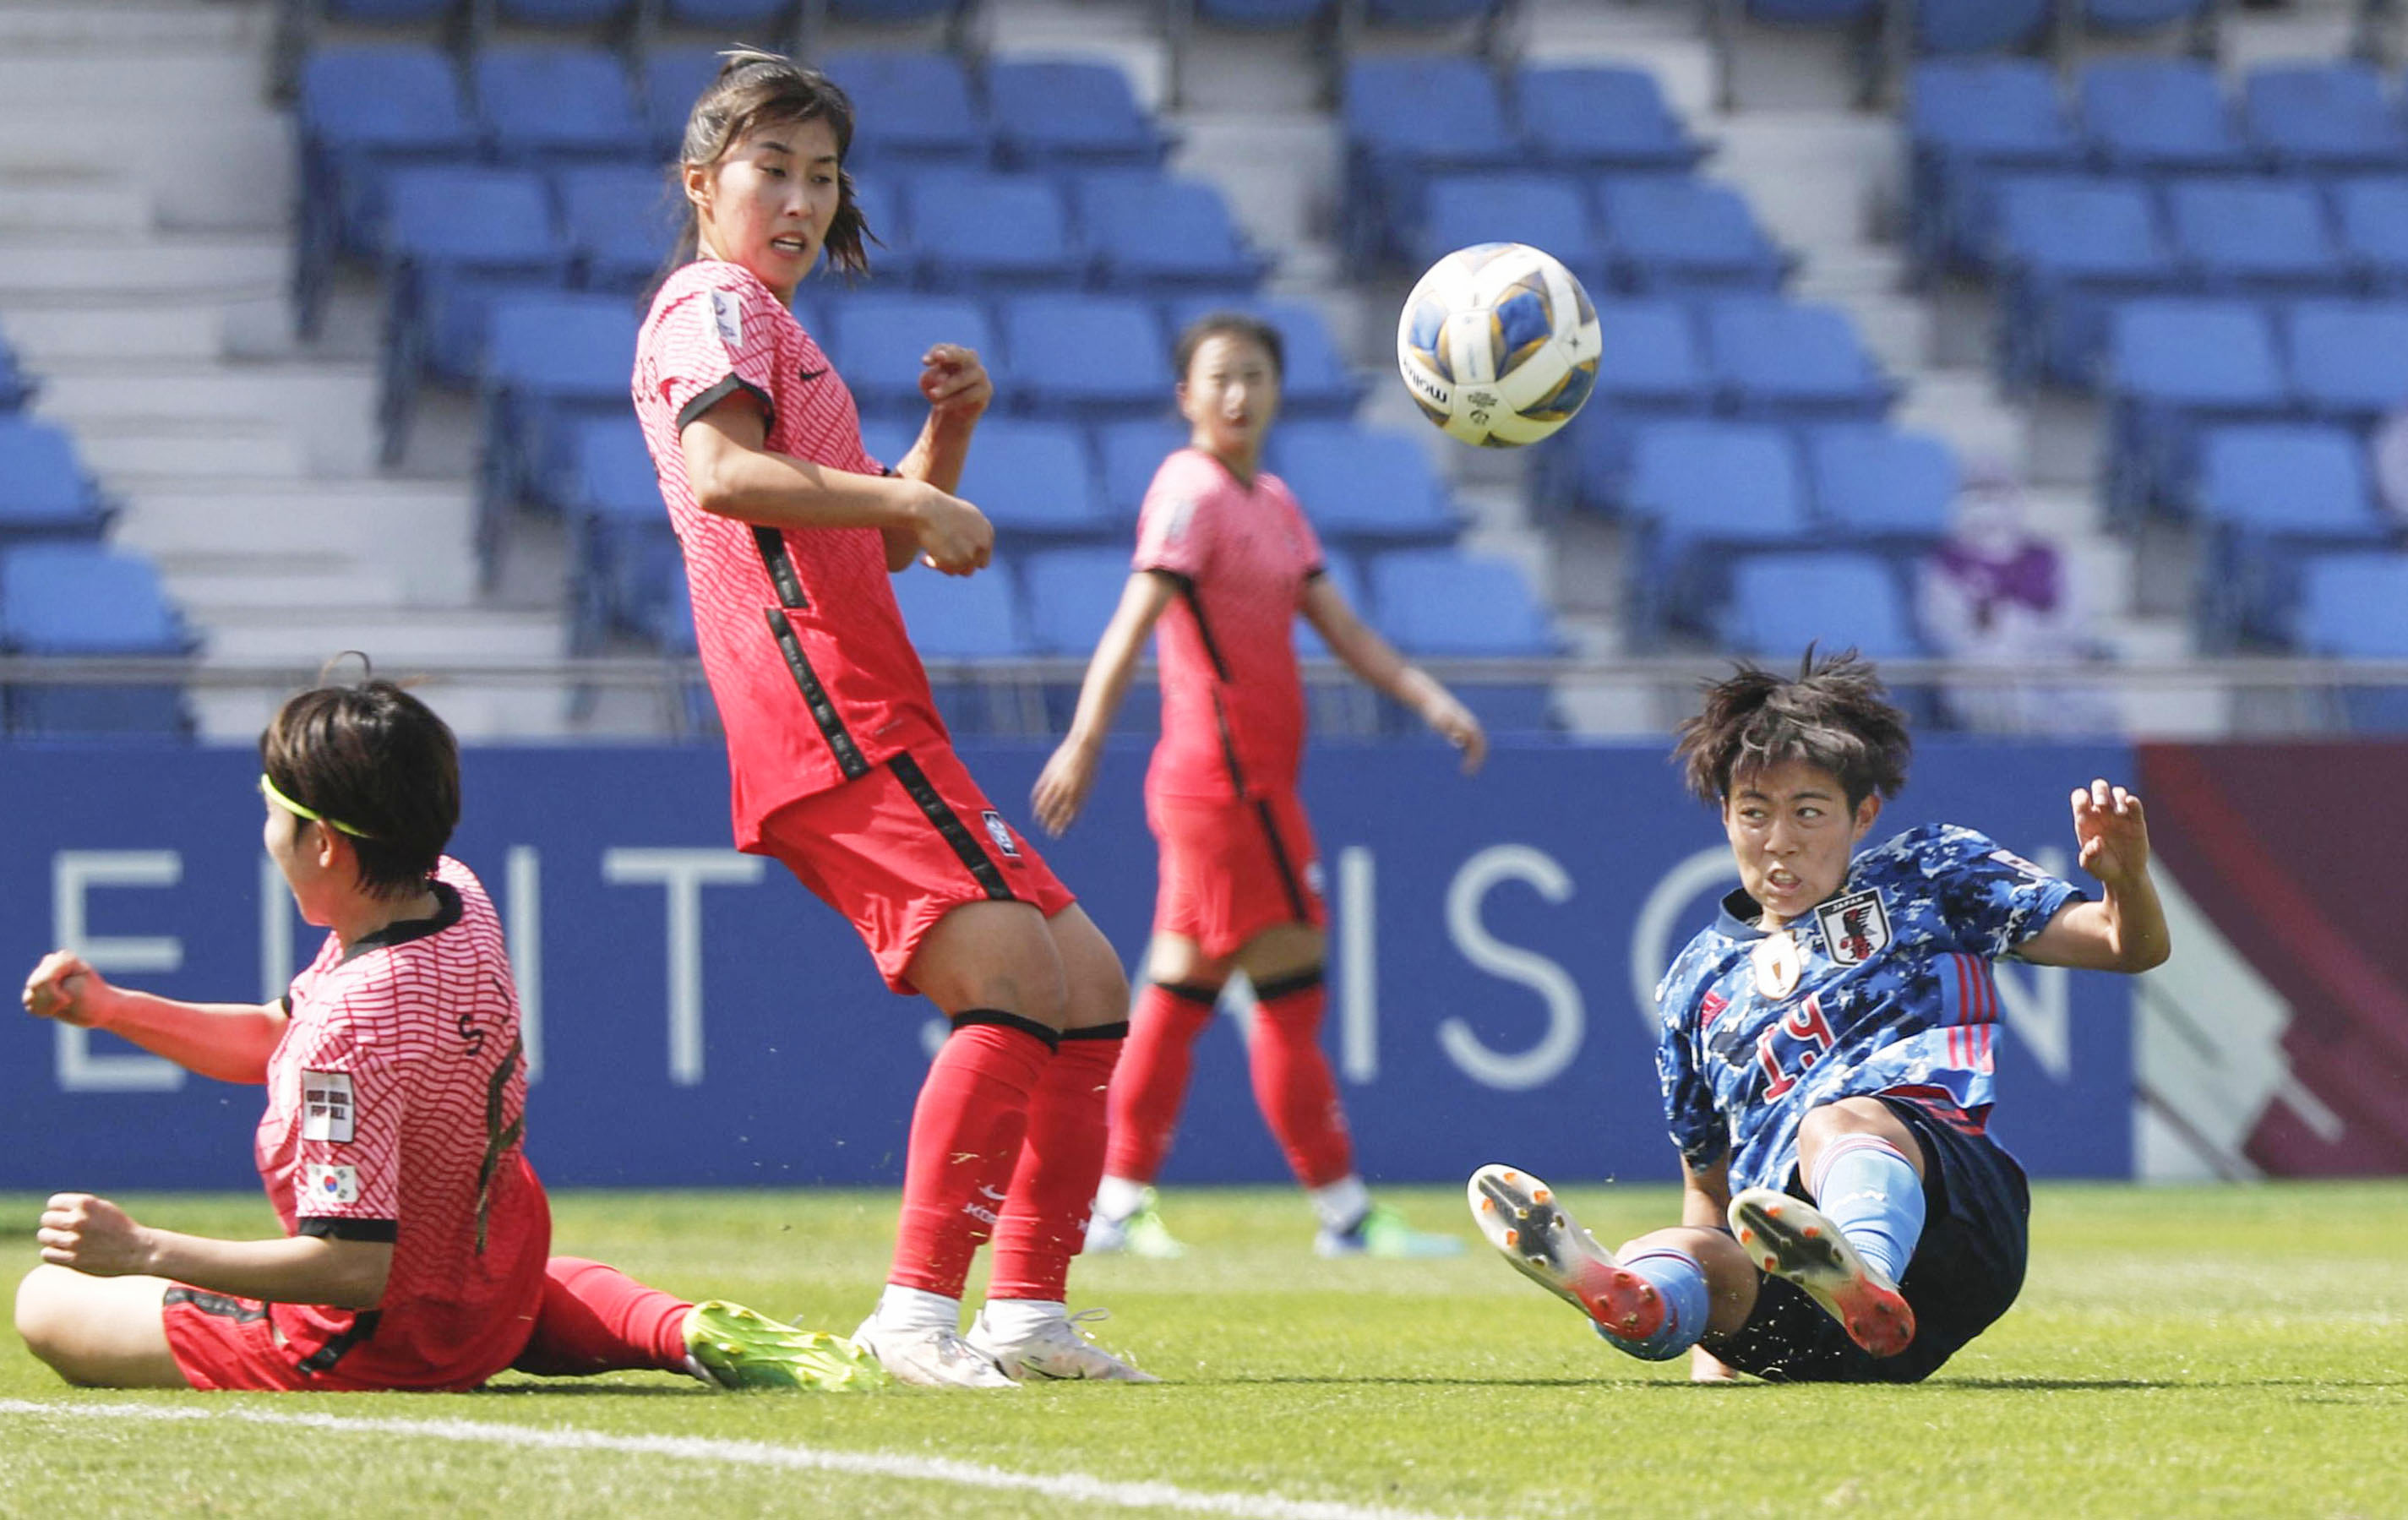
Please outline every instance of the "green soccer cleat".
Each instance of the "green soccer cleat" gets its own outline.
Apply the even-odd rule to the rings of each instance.
[[[1801,1287],[1839,1322],[1860,1348],[1874,1357],[1895,1356],[1909,1347],[1915,1333],[1914,1314],[1896,1285],[1862,1259],[1833,1222],[1811,1204],[1772,1188],[1752,1188],[1738,1193],[1728,1208],[1728,1222],[1742,1249],[1764,1272],[1783,1278]]]
[[[852,1341],[829,1333],[804,1330],[776,1321],[744,1306],[716,1299],[698,1303],[689,1313],[684,1331],[689,1372],[718,1388],[838,1391],[864,1389],[885,1384],[887,1376],[871,1355]]]
[[[1091,1255],[1120,1254],[1146,1259],[1175,1259],[1185,1255],[1188,1247],[1170,1234],[1156,1207],[1156,1193],[1150,1187],[1144,1191],[1137,1211],[1117,1222],[1107,1218],[1099,1212],[1091,1214],[1083,1251]]]
[[[1413,1230],[1400,1214],[1388,1208],[1374,1205],[1352,1226],[1342,1231],[1325,1227],[1316,1234],[1315,1252],[1323,1257],[1430,1258],[1461,1255],[1466,1246],[1455,1236]]]

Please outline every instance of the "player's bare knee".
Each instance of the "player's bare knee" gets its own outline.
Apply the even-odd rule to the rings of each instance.
[[[68,1320],[60,1278],[73,1275],[58,1266],[45,1264],[35,1267],[21,1282],[14,1301],[14,1327],[31,1354],[56,1369],[64,1354],[63,1338]]]

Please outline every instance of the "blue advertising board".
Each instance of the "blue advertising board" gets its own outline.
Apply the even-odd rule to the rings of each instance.
[[[1656,976],[1735,880],[1713,812],[1685,798],[1659,744],[1506,746],[1472,779],[1437,746],[1315,746],[1305,782],[1332,910],[1329,1018],[1324,1031],[1369,1177],[1453,1182],[1487,1160],[1511,1159],[1554,1178],[1668,1180],[1677,1173],[1659,1114],[1649,996]],[[897,1181],[909,1109],[940,1024],[924,1002],[889,994],[851,930],[773,863],[730,851],[724,756],[712,748],[474,750],[464,757],[466,808],[452,851],[482,876],[509,933],[531,1035],[530,1155],[553,1185],[888,1184]],[[249,751],[0,750],[0,968],[23,973],[52,945],[76,947],[114,981],[194,1000],[266,1000],[317,947],[265,857]],[[0,1021],[0,1189],[249,1187],[258,1092],[183,1073],[105,1034],[64,1029],[18,1014]],[[1998,1132],[2037,1175],[2121,1177],[2131,1171],[2130,985],[2123,978],[2005,965]],[[2054,869],[2070,870],[2069,789],[2095,775],[2129,775],[2127,749],[1932,742],[1875,835],[1938,819],[1971,824]],[[1145,749],[1134,742],[1111,753],[1085,817],[1046,854],[1135,969],[1150,922],[1155,857],[1139,797]],[[1166,1181],[1268,1183],[1286,1175],[1243,1077],[1241,994],[1199,1044],[1192,1094]],[[1006,814],[1022,821],[1041,749],[970,745],[963,755]]]

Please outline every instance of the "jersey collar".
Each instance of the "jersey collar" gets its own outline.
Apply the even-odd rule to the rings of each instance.
[[[461,896],[450,883],[430,877],[425,885],[437,900],[437,913],[428,918],[394,922],[349,944],[343,958],[344,964],[374,950],[393,947],[437,934],[460,923],[464,911]]]

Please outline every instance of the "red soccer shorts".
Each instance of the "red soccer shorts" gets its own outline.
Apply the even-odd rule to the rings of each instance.
[[[1300,798],[1291,790],[1264,797],[1227,802],[1149,796],[1146,812],[1159,849],[1159,881],[1154,930],[1194,940],[1206,956],[1217,959],[1233,954],[1263,931],[1283,924],[1326,925],[1319,856]]]
[[[949,745],[899,753],[862,777],[786,805],[763,821],[759,852],[781,861],[809,890],[846,917],[864,939],[890,989],[911,995],[906,970],[928,931],[952,910],[966,903],[993,900],[1028,902],[1050,919],[1076,901],[1035,851],[989,802]]]
[[[285,1344],[274,1327],[269,1307],[258,1300],[224,1296],[179,1284],[165,1291],[162,1312],[163,1326],[172,1356],[193,1388],[209,1390],[352,1392],[390,1390],[398,1384],[347,1377],[340,1366],[304,1371],[301,1354]],[[410,1384],[412,1389],[430,1391],[466,1391],[486,1381],[480,1376]]]

